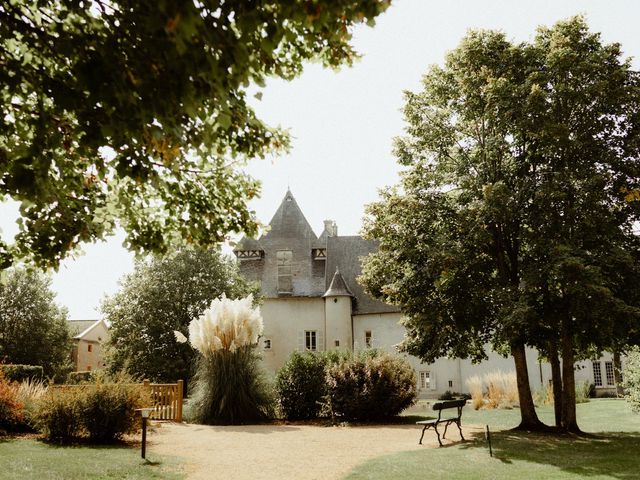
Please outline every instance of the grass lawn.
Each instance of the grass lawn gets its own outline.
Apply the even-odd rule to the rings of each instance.
[[[178,464],[170,459],[162,458],[147,451],[147,461],[140,458],[140,451],[126,446],[111,445],[107,446],[70,446],[63,447],[50,445],[35,439],[0,439],[0,479],[21,480],[35,479],[46,480],[125,479],[129,480],[158,479],[176,480],[184,477],[178,473]]]
[[[463,413],[463,424],[489,425],[492,431],[493,458],[489,456],[488,447],[483,435],[441,448],[406,452],[377,458],[357,467],[346,478],[350,480],[363,479],[472,479],[476,480],[549,479],[640,479],[640,415],[632,412],[624,400],[610,399],[598,399],[577,406],[578,423],[584,431],[592,433],[590,438],[579,438],[571,436],[557,437],[519,432],[513,432],[506,430],[517,425],[519,420],[518,410],[475,411],[467,406]],[[540,418],[549,424],[553,422],[552,406],[539,409]],[[418,406],[408,414],[428,416],[427,410]],[[457,439],[457,432],[455,428],[450,438]],[[420,431],[416,426],[416,442]]]

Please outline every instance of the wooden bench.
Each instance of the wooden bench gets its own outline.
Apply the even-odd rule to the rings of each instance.
[[[416,422],[419,425],[424,425],[419,442],[421,445],[425,431],[429,428],[433,427],[437,435],[438,441],[440,446],[443,446],[437,427],[440,424],[445,424],[444,432],[441,438],[445,438],[448,426],[453,423],[457,425],[462,440],[465,440],[462,433],[461,426],[461,421],[462,409],[466,403],[466,400],[462,400],[444,401],[435,403],[432,408],[434,411],[438,411],[438,418],[436,419],[425,420]],[[453,409],[455,407],[457,411],[457,415],[446,418],[442,418],[442,410]]]

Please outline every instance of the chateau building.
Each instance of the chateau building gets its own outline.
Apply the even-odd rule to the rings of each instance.
[[[487,361],[474,365],[469,360],[441,358],[432,364],[424,364],[417,358],[397,353],[396,345],[402,341],[405,331],[400,323],[401,313],[396,307],[381,302],[366,294],[357,281],[361,271],[361,258],[377,249],[377,243],[358,236],[340,236],[335,221],[325,219],[323,232],[318,237],[309,224],[291,192],[287,192],[269,224],[269,230],[258,239],[243,238],[234,249],[241,272],[245,278],[259,283],[264,300],[261,310],[265,327],[261,346],[265,368],[273,375],[282,366],[293,351],[321,351],[331,349],[357,350],[372,347],[403,355],[416,371],[416,379],[421,397],[435,397],[447,391],[467,392],[466,378],[498,370],[505,372],[514,370],[513,360],[491,352]],[[577,370],[575,379],[592,381],[600,388],[614,387],[612,360],[607,356],[591,366],[584,362],[583,368]],[[536,350],[528,350],[527,355],[531,387],[536,390],[547,384],[551,378],[550,365],[539,362]]]

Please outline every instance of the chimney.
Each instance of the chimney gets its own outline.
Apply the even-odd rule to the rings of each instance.
[[[331,220],[324,220],[324,228],[327,233],[327,236],[332,237],[337,236],[337,225],[335,221]]]

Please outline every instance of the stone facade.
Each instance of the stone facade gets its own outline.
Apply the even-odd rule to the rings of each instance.
[[[401,313],[397,308],[383,303],[367,295],[357,281],[361,271],[361,258],[377,249],[377,243],[357,236],[339,236],[335,222],[326,220],[321,234],[317,237],[289,190],[270,222],[268,232],[257,240],[245,238],[240,241],[234,250],[242,273],[247,279],[259,282],[264,300],[261,310],[264,322],[264,331],[261,343],[265,368],[273,375],[282,366],[293,351],[339,349],[356,350],[373,347],[397,353],[396,346],[404,337],[404,328],[400,325]],[[476,365],[467,360],[442,358],[431,364],[424,364],[415,357],[404,355],[416,372],[416,379],[421,397],[435,397],[447,391],[467,392],[466,379],[474,375],[482,375],[496,370],[513,371],[513,360],[490,351],[488,360]],[[539,362],[537,352],[530,348],[527,353],[530,382],[534,391],[550,383],[551,373],[549,364]],[[594,382],[594,371],[598,371],[590,362],[581,362],[576,372],[576,380]],[[607,375],[611,358],[601,358],[601,392],[609,388]]]
[[[107,324],[102,320],[72,320],[68,322],[70,331],[72,335],[73,345],[71,355],[74,371],[91,371],[101,369],[106,366],[104,358],[103,345],[108,339],[109,333]]]

